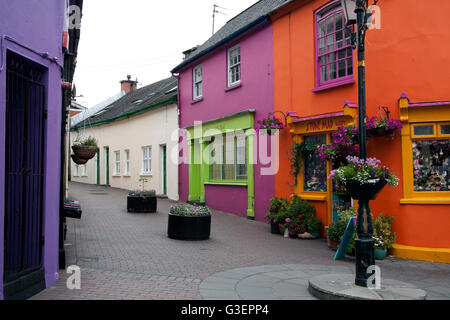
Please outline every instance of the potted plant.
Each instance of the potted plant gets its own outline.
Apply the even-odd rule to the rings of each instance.
[[[393,187],[397,186],[399,182],[398,178],[395,174],[391,173],[387,167],[379,167],[381,162],[374,158],[369,158],[366,160],[360,159],[357,157],[348,156],[347,158],[348,164],[336,170],[332,170],[329,178],[335,178],[337,182],[343,184],[353,199],[366,201],[375,199],[377,195],[384,187],[387,184]]]
[[[185,205],[171,206],[169,215],[168,216],[168,237],[172,239],[193,241],[200,240],[206,240],[210,238],[211,218],[211,212],[209,208],[205,206],[199,206]]]
[[[266,130],[267,134],[271,135],[275,133],[276,130],[280,130],[284,128],[285,126],[282,121],[278,118],[272,115],[272,116],[269,115],[268,117],[262,120],[258,120],[257,122],[258,126],[257,125],[256,131]]]
[[[334,250],[337,250],[340,243],[345,232],[346,226],[345,222],[339,221],[334,223],[333,223],[329,226],[327,230],[327,234],[329,242],[329,247]]]
[[[157,210],[157,199],[155,190],[145,191],[145,184],[149,180],[145,178],[138,179],[142,184],[142,190],[138,190],[130,191],[127,198],[127,211],[137,213],[155,213]]]
[[[385,214],[380,214],[375,220],[374,229],[375,249],[375,257],[379,260],[383,260],[386,256],[388,251],[396,241],[397,234],[392,232],[392,223],[395,217],[390,217],[383,215]]]
[[[271,199],[271,204],[269,208],[268,212],[265,217],[265,220],[269,222],[271,226],[271,233],[274,234],[281,234],[279,228],[280,212],[285,211],[286,211],[287,208],[289,204],[288,200],[281,198],[275,197]]]
[[[99,149],[98,150],[98,145],[97,140],[93,137],[89,136],[89,137],[83,140],[79,139],[74,140],[74,145],[72,146],[72,150],[73,150],[77,159],[85,160],[89,160],[95,157]]]
[[[314,216],[312,217],[306,221],[307,225],[307,232],[313,236],[314,238],[318,238],[319,237],[322,230],[322,222],[320,218]]]

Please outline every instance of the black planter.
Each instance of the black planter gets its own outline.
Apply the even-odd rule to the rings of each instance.
[[[281,235],[281,233],[279,229],[279,226],[277,222],[273,222],[273,220],[270,224],[271,229],[271,233],[274,234]]]
[[[169,214],[168,219],[168,237],[172,239],[183,240],[195,241],[202,240],[208,240],[210,236],[211,219],[211,215],[199,216],[184,216]]]
[[[127,199],[127,208],[128,212],[141,213],[155,213],[157,210],[157,200],[156,196],[128,196]]]
[[[351,197],[355,200],[362,200],[364,201],[375,200],[380,191],[386,186],[387,182],[386,180],[382,179],[375,183],[370,183],[362,184],[356,181],[349,181],[344,184]]]

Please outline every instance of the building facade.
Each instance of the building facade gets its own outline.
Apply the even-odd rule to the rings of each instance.
[[[272,1],[259,2],[231,20],[221,29],[201,46],[188,51],[190,55],[172,71],[178,78],[180,118],[180,128],[184,130],[182,155],[183,159],[179,172],[180,200],[204,204],[214,209],[232,213],[242,217],[263,221],[271,199],[274,195],[274,173],[264,174],[264,168],[274,164],[261,162],[260,151],[270,156],[269,163],[274,158],[268,142],[259,143],[259,136],[255,131],[257,124],[273,112],[273,30],[267,14],[285,1]]]
[[[396,188],[386,187],[371,205],[373,216],[383,213],[395,217],[393,227],[398,236],[393,252],[396,256],[424,260],[450,262],[450,238],[448,232],[450,225],[450,195],[449,148],[450,94],[448,87],[450,75],[444,66],[449,65],[448,48],[449,37],[444,15],[450,8],[450,2],[443,0],[436,1],[439,12],[430,13],[429,8],[425,3],[417,2],[412,7],[408,1],[379,1],[380,14],[374,21],[380,28],[367,31],[366,42],[366,62],[367,117],[379,116],[386,117],[385,110],[389,110],[390,118],[402,121],[403,129],[395,134],[395,138],[377,137],[368,140],[368,156],[378,158],[400,178],[400,185]],[[290,112],[289,129],[281,131],[280,154],[286,154],[293,142],[311,141],[318,143],[331,143],[331,133],[339,127],[357,124],[358,85],[356,53],[352,48],[349,36],[344,32],[344,18],[340,1],[320,0],[312,1],[294,0],[272,14],[274,41],[274,89],[275,109],[282,109]],[[327,225],[335,219],[333,212],[339,200],[328,177],[332,164],[323,164],[313,159],[305,165],[316,170],[301,170],[294,192],[316,207],[319,216]],[[275,195],[285,197],[290,195],[293,178],[289,173],[289,161],[280,156],[280,169],[275,179]]]
[[[139,180],[144,177],[148,181],[144,186],[146,190],[154,190],[160,195],[167,195],[169,199],[178,200],[178,164],[177,160],[178,144],[178,118],[176,78],[169,78],[139,89],[134,88],[123,97],[72,127],[71,132],[71,145],[78,139],[83,139],[91,136],[98,140],[99,153],[85,165],[78,165],[71,161],[71,180],[77,182],[109,186],[128,190],[142,189],[142,184]]]
[[[62,38],[67,26],[69,4],[82,4],[82,1],[56,1],[48,0],[36,2],[2,0],[0,16],[0,206],[0,278],[0,299],[24,299],[49,286],[58,280],[58,244],[61,186],[63,162],[61,158],[64,153],[62,132],[64,113],[65,109],[62,105],[62,85],[65,70]]]

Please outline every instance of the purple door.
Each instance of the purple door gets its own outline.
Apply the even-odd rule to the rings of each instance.
[[[44,177],[44,134],[46,113],[45,104],[45,86],[41,83],[45,70],[34,64],[12,53],[8,53],[7,60],[6,113],[6,160],[5,199],[4,284],[9,283],[42,267],[42,246],[43,242],[42,233],[43,191]]]

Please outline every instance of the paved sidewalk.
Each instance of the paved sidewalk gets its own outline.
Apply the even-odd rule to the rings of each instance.
[[[149,299],[192,300],[212,298],[204,290],[211,289],[211,278],[234,269],[262,267],[269,265],[307,265],[311,276],[325,272],[322,268],[333,270],[347,270],[352,274],[354,267],[354,259],[350,258],[340,261],[333,261],[334,252],[328,248],[325,240],[308,240],[286,239],[278,235],[272,235],[267,224],[249,220],[218,211],[213,212],[211,239],[207,241],[191,242],[172,240],[167,237],[167,213],[172,201],[158,199],[158,212],[154,214],[131,214],[126,211],[126,191],[112,188],[70,183],[70,197],[82,203],[83,215],[81,220],[68,219],[68,232],[66,244],[67,264],[81,267],[81,290],[70,290],[65,286],[68,275],[64,270],[60,271],[60,281],[31,299]],[[408,282],[427,291],[429,299],[450,299],[450,265],[389,258],[378,263],[384,277]],[[252,288],[245,290],[247,280],[239,283],[238,291],[247,293],[235,299],[264,299],[262,295]],[[277,285],[275,297],[282,299],[296,296],[289,292],[283,293],[283,285]],[[289,291],[295,281],[283,281]],[[312,299],[303,292],[296,298]],[[275,299],[273,291],[267,298]]]

